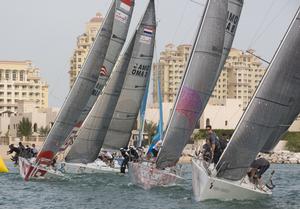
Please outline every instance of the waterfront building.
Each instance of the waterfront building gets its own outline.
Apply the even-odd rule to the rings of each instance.
[[[70,87],[71,88],[76,79],[77,76],[88,54],[90,48],[94,41],[98,31],[103,21],[104,17],[99,13],[97,13],[96,16],[91,19],[90,20],[86,25],[86,27],[85,32],[81,35],[77,37],[77,43],[70,61],[70,72],[69,70],[70,79],[69,83]]]
[[[237,49],[232,48],[226,61],[224,68],[221,73],[217,83],[214,90],[213,95],[210,100],[210,104],[225,104],[227,98],[232,99],[238,99],[242,101],[242,106],[244,110],[246,108],[254,93],[266,71],[266,67],[264,67],[262,62],[256,57],[252,54],[255,50],[248,50],[252,53],[247,53]]]
[[[176,47],[172,44],[167,44],[164,51],[160,53],[159,63],[154,64],[153,73],[153,103],[156,104],[158,103],[157,92],[157,78],[160,77],[161,83],[162,94],[163,102],[168,103],[172,103],[175,101],[177,92],[182,79],[187,61],[189,57],[190,51],[192,46],[186,44],[180,45]]]
[[[256,89],[266,70],[261,61],[256,57],[249,53],[244,52],[240,50],[232,48],[230,52],[224,68],[221,73],[212,95],[210,99],[209,103],[215,105],[224,105],[227,99],[238,99],[242,101],[242,108],[245,109]],[[191,49],[191,45],[180,45],[176,47],[172,44],[168,44],[163,52],[161,52],[159,62],[154,65],[153,74],[153,101],[155,105],[157,102],[157,79],[160,75],[162,90],[163,102],[174,102],[176,98],[176,95],[184,73]],[[251,54],[255,52],[250,49]]]
[[[8,135],[12,137],[16,137],[18,136],[17,131],[18,133],[18,126],[22,118],[28,118],[31,123],[32,123],[32,131],[33,135],[39,135],[39,132],[40,128],[46,128],[46,126],[49,130],[52,126],[58,113],[58,109],[56,108],[38,108],[36,107],[34,102],[30,101],[20,100],[17,104],[18,108],[18,112],[15,114],[9,116],[7,115],[3,119],[2,121],[2,116],[0,119],[0,124],[4,123],[6,124],[8,120],[9,121],[9,125],[7,127],[3,126],[1,131],[2,135]]]
[[[39,75],[40,70],[36,67],[33,66],[31,61],[25,60],[27,61],[0,61],[0,116],[5,113],[16,113],[18,108],[16,103],[20,100],[25,100],[32,101],[37,108],[48,108],[48,85]]]

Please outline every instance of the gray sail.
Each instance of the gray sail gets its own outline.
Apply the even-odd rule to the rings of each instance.
[[[87,103],[92,91],[98,79],[99,74],[99,70],[102,65],[109,45],[109,41],[111,36],[115,11],[115,2],[113,2],[106,17],[102,26],[99,30],[95,40],[90,50],[82,69],[79,74],[62,107],[58,116],[45,141],[41,150],[38,155],[38,160],[46,162],[41,163],[46,163],[50,161],[59,150],[64,143],[66,138],[69,134],[77,122],[79,117]]]
[[[118,22],[116,17],[118,10],[116,6],[120,7],[121,3],[117,0],[112,2],[111,6],[102,26],[99,30],[94,42],[90,50],[82,69],[79,74],[63,105],[53,127],[48,135],[40,152],[38,155],[38,161],[42,163],[49,163],[54,156],[60,149],[61,146],[65,143],[66,139],[74,127],[81,123],[80,122],[79,118],[86,106],[90,97],[93,93],[99,77],[102,73],[102,68],[110,43],[114,44],[114,35],[119,29],[115,26]]]
[[[75,141],[65,159],[66,162],[79,163],[90,163],[96,160],[99,154],[101,148],[109,125],[123,85],[129,64],[129,62],[133,63],[133,59],[130,61],[136,35],[134,36],[125,53],[119,60],[111,76],[101,94],[98,98],[89,114],[79,130]]]
[[[134,0],[116,0],[116,10],[115,14],[111,39],[109,45],[103,64],[100,71],[100,75],[86,106],[85,107],[78,121],[79,124],[83,122],[93,106],[96,101],[98,96],[102,91],[107,81],[110,76],[125,42],[131,20],[133,10],[134,6]]]
[[[148,80],[151,73],[151,66],[153,57],[156,27],[155,7],[154,0],[150,0],[148,6],[141,23],[141,27],[138,29],[137,36],[141,36],[136,42],[134,47],[140,49],[133,51],[132,56],[135,60],[130,67],[127,75],[125,79],[121,94],[118,101],[113,117],[110,123],[109,128],[104,141],[103,148],[116,149],[127,146],[131,136],[131,132],[134,126],[140,107],[141,103],[146,87],[147,80]],[[148,47],[139,47],[145,45]]]
[[[279,137],[284,133],[287,127],[282,128],[282,123],[287,123],[283,125],[290,125],[292,121],[296,118],[300,111],[300,18],[299,9],[294,19],[278,49],[265,75],[239,123],[228,145],[220,159],[217,165],[218,172],[218,176],[230,180],[238,180],[244,177],[248,168],[260,150],[265,146],[267,141],[274,142],[278,139],[269,137],[274,136]]]
[[[224,32],[227,27],[226,23],[228,6],[228,1],[224,0],[209,0],[206,6],[193,48],[181,86],[178,93],[171,117],[164,136],[162,147],[160,150],[156,163],[158,168],[162,168],[174,166],[180,158],[181,154],[193,131],[197,121],[198,121],[213,91],[215,85],[224,65],[233,37],[229,31]],[[234,28],[232,34],[236,33]],[[226,47],[226,51],[222,49]],[[228,37],[225,40],[225,35]]]

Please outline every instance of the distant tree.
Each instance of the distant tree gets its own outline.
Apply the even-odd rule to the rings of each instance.
[[[157,124],[152,122],[152,121],[147,122],[146,120],[144,126],[144,131],[148,134],[149,144],[150,142],[155,134],[156,134]]]
[[[50,129],[49,126],[43,127],[42,125],[39,129],[39,133],[41,136],[45,136],[49,133]]]
[[[18,134],[19,136],[23,136],[27,137],[31,136],[32,132],[32,124],[29,120],[28,118],[24,118],[24,116],[20,122],[19,121],[18,128]]]

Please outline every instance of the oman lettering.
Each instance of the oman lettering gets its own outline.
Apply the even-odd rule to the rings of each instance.
[[[227,13],[227,18],[226,31],[230,32],[231,33],[235,33],[235,29],[236,30],[239,19],[239,16],[238,16],[233,13],[229,11]]]
[[[133,67],[132,72],[131,70],[131,74],[136,76],[143,77],[147,77],[148,73],[150,70],[150,65],[136,64]]]

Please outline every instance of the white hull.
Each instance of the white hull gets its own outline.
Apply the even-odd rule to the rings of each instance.
[[[48,167],[45,167],[41,165],[36,166],[33,162],[35,161],[33,159],[32,162],[25,158],[19,157],[19,168],[21,177],[26,181],[27,181],[32,178],[36,179],[51,178],[59,178],[64,176],[61,172],[53,170]]]
[[[131,181],[134,185],[141,187],[146,190],[154,187],[165,186],[171,186],[175,185],[178,181],[183,179],[179,176],[173,173],[172,174],[170,170],[161,170],[154,167],[154,164],[145,162],[140,163],[140,162],[137,163],[133,162],[129,162],[128,170]]]
[[[61,171],[64,173],[76,174],[89,173],[119,173],[120,171],[120,167],[118,166],[113,167],[115,168],[110,167],[103,162],[99,160],[98,160],[93,163],[86,164],[78,163],[72,163],[60,162],[58,166],[60,171]]]
[[[257,186],[245,179],[238,181],[233,181],[220,179],[209,175],[204,165],[202,160],[196,159],[192,159],[192,183],[194,199],[197,201],[201,201],[210,199],[229,200],[238,199],[236,200],[254,199],[263,198],[268,196],[272,194],[271,190],[266,188],[266,191],[257,188]]]

